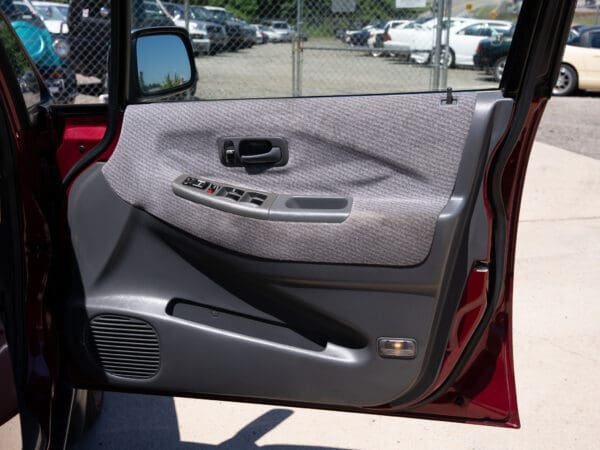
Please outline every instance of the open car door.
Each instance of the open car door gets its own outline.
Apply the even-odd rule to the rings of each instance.
[[[500,90],[392,95],[230,100],[133,104],[127,88],[130,51],[127,2],[113,2],[113,40],[108,132],[96,148],[79,158],[58,154],[66,196],[66,245],[59,247],[61,268],[50,272],[55,285],[52,311],[62,353],[57,377],[77,388],[158,393],[443,419],[519,427],[512,362],[511,317],[513,259],[520,198],[529,151],[546,101],[552,92],[575,2],[524,2]]]

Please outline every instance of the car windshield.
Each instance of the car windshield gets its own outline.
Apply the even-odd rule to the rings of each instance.
[[[227,11],[221,10],[205,10],[210,13],[214,21],[215,20],[221,22],[227,21],[232,19],[233,17],[231,13]]]
[[[43,19],[48,20],[66,20],[66,13],[64,14],[60,9],[55,6],[51,5],[34,5],[36,11],[40,14]]]
[[[29,8],[25,4],[17,2],[11,4],[9,3],[5,5],[3,2],[1,5],[3,11],[11,21],[16,21],[20,20],[27,21],[33,20],[34,16]]]
[[[514,34],[515,26],[513,25],[507,30],[502,30],[501,32],[503,36],[508,38],[512,38],[513,34]]]
[[[275,29],[288,29],[288,27],[289,27],[287,23],[283,23],[279,22],[280,23],[275,22],[277,23],[273,23],[272,27]]]
[[[159,7],[156,1],[148,0],[143,2],[144,13],[144,17],[150,19],[159,18],[164,17],[164,13]]]
[[[184,10],[177,5],[165,5],[166,8],[170,15],[176,18],[183,19],[184,17]],[[204,17],[200,17],[200,15],[196,13],[196,10],[190,7],[189,12],[189,19],[196,20],[207,20],[204,13]]]
[[[189,9],[191,14],[190,17],[193,15],[194,20],[210,21],[212,17],[211,16],[210,12],[201,7],[193,7]]]

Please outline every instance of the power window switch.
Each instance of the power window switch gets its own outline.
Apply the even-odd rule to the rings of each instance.
[[[182,183],[182,184],[188,186],[192,186],[195,182],[199,182],[198,181],[196,178],[190,177],[186,177]]]
[[[207,187],[209,183],[205,181],[199,180],[194,180],[196,181],[189,186],[191,186],[195,188],[203,190]]]

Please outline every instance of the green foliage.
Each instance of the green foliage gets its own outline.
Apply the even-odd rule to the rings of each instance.
[[[412,18],[430,10],[430,8],[404,9],[395,9],[395,0],[356,0],[356,12],[346,14],[331,12],[332,0],[304,0],[304,16],[308,26],[318,28],[333,26],[334,22],[372,21],[387,20],[394,18]],[[190,0],[190,5],[207,5],[224,7],[230,11],[237,17],[250,22],[255,22],[270,19],[277,19],[286,20],[291,24],[295,24],[297,11],[295,0]]]
[[[230,11],[237,17],[246,20],[251,19],[257,16],[259,0],[213,0],[209,1],[201,0],[190,0],[190,5],[213,6],[223,7]],[[181,0],[178,2],[182,3]]]
[[[17,78],[19,77],[29,70],[30,70],[30,66],[24,52],[20,47],[18,42],[14,35],[7,25],[2,21],[0,21],[0,40],[4,48],[10,64],[15,72]]]
[[[167,73],[162,81],[158,82],[148,83],[144,80],[144,75],[142,71],[139,76],[139,80],[142,91],[148,93],[165,91],[185,84],[186,80],[185,78],[176,74],[170,75],[172,74]]]

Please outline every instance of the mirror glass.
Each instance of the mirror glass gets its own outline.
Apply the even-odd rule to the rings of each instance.
[[[190,62],[184,42],[178,35],[169,34],[161,35],[152,35],[140,36],[136,42],[136,51],[139,89],[142,94],[153,95],[176,90],[191,80],[192,74]]]

